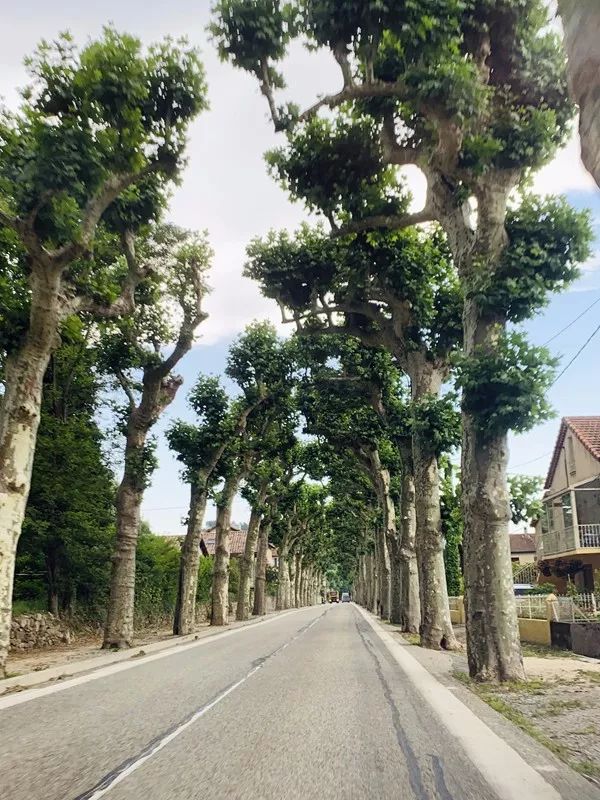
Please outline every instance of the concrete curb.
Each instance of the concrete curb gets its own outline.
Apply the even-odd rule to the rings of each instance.
[[[0,698],[4,695],[99,669],[117,663],[136,659],[143,663],[144,657],[166,650],[207,638],[217,637],[228,631],[254,626],[274,617],[286,614],[301,609],[289,609],[284,611],[274,611],[261,617],[242,622],[234,622],[221,628],[211,628],[210,626],[195,633],[183,636],[176,636],[163,640],[135,646],[126,650],[108,651],[99,651],[98,655],[78,661],[67,662],[42,670],[20,674],[0,681]]]

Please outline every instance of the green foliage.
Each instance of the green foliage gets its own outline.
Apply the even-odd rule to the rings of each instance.
[[[144,53],[139,39],[106,27],[101,38],[77,50],[69,34],[61,34],[55,42],[43,41],[27,63],[31,83],[22,91],[23,105],[17,114],[4,113],[0,122],[0,188],[6,212],[24,216],[38,208],[36,227],[41,238],[54,246],[77,238],[79,225],[86,204],[109,176],[126,172],[141,174],[151,164],[159,179],[139,187],[131,198],[131,206],[139,205],[140,194],[147,192],[153,199],[145,204],[144,222],[153,219],[162,204],[160,183],[174,175],[182,155],[187,127],[192,118],[206,107],[206,88],[202,67],[194,50],[170,40],[151,46]]]
[[[180,555],[180,549],[175,537],[171,542],[167,538],[154,535],[146,524],[142,523],[140,530],[136,551],[135,608],[136,627],[163,623],[171,618],[175,607]]]
[[[309,210],[322,212],[329,219],[342,219],[349,214],[358,219],[372,213],[398,213],[406,208],[409,196],[398,191],[394,170],[383,166],[376,123],[370,118],[351,119],[341,116],[331,120],[315,117],[288,133],[288,146],[267,153],[266,159],[271,173],[289,191],[293,198],[302,200]]]
[[[512,523],[517,524],[524,522],[530,522],[540,517],[543,507],[541,499],[544,480],[542,477],[516,474],[509,476],[508,480],[509,486]]]
[[[456,397],[452,394],[447,394],[440,398],[429,395],[412,403],[412,427],[414,432],[422,441],[426,442],[437,457],[456,448],[460,443],[462,430],[461,425],[460,414],[456,407]]]
[[[69,610],[91,615],[101,615],[107,592],[114,527],[114,482],[102,452],[102,436],[94,420],[94,414],[98,406],[99,383],[95,367],[95,352],[86,342],[86,334],[77,320],[71,319],[62,331],[63,343],[52,359],[44,379],[44,396],[27,511],[18,547],[14,599],[40,601],[62,612]]]
[[[494,349],[479,347],[471,357],[462,356],[456,359],[457,370],[457,384],[463,391],[463,409],[474,418],[479,430],[489,439],[501,436],[510,429],[521,432],[528,430],[538,422],[550,418],[553,413],[545,395],[552,382],[557,361],[551,358],[546,348],[530,346],[522,334],[514,332],[502,334],[497,338]]]
[[[463,581],[461,563],[461,554],[463,531],[463,519],[461,509],[461,487],[453,466],[448,458],[444,458],[440,463],[442,476],[441,487],[441,509],[442,529],[445,540],[444,559],[447,586],[449,596],[459,596],[463,594]]]
[[[202,556],[200,559],[196,600],[200,603],[208,602],[211,598],[212,584],[213,560],[212,558]]]
[[[536,585],[526,591],[526,595],[541,595],[556,594],[556,586],[549,582]],[[517,566],[521,567],[524,565],[519,565]]]
[[[528,318],[548,302],[549,293],[561,291],[579,275],[577,265],[588,259],[592,237],[589,212],[576,212],[563,198],[542,198],[528,196],[515,208],[508,211],[506,222],[509,244],[504,250],[499,264],[492,274],[487,271],[476,273],[472,293],[476,297],[481,308],[490,313],[504,312],[508,319],[516,322]]]
[[[213,9],[215,18],[209,29],[216,44],[219,55],[222,61],[230,60],[235,66],[254,73],[262,81],[266,72],[272,83],[280,88],[284,87],[281,77],[269,66],[269,62],[281,60],[285,56],[287,44],[294,32],[294,17],[292,5],[275,0],[254,0],[250,3],[243,0],[218,0]]]

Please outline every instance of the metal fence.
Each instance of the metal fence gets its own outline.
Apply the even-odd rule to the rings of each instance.
[[[596,620],[600,621],[600,593],[582,593],[577,595],[567,596],[554,596],[553,600],[549,601],[550,595],[527,595],[515,597],[517,617],[528,619],[553,619],[557,621],[572,622],[577,621]],[[448,598],[450,611],[461,611],[463,602],[462,596],[452,596]]]
[[[515,598],[517,613],[517,617],[529,619],[547,619],[548,615],[548,609],[547,596],[543,595],[533,595],[531,596],[520,596]]]

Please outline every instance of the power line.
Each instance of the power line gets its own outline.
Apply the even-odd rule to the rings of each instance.
[[[552,386],[561,378],[568,369],[575,361],[584,350],[597,333],[600,331],[600,323],[594,330],[588,338],[571,359],[561,371],[558,375],[553,381],[551,385]]]
[[[553,450],[543,454],[537,457],[521,463],[514,465],[512,470],[510,470],[511,472],[515,469],[535,462],[547,457],[547,456],[552,454]]]
[[[551,387],[562,377],[600,330],[600,324],[599,324],[570,360],[552,382]],[[517,468],[540,460],[551,454],[553,451],[550,452],[514,466],[512,471]],[[580,317],[596,303],[600,302],[600,298],[599,298],[581,314]],[[572,325],[579,317],[578,317],[569,324],[563,331]],[[554,338],[559,335],[557,333]]]
[[[551,342],[567,330],[587,313],[592,308],[600,302],[600,297],[595,300],[585,309],[576,317],[564,327],[547,340],[542,346],[545,346]]]

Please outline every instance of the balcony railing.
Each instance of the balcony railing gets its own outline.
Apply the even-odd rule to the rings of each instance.
[[[580,549],[592,548],[596,548],[600,549],[600,523],[584,524],[569,527],[563,530],[555,531],[550,531],[541,535],[538,541],[538,557],[544,558],[552,555]]]

